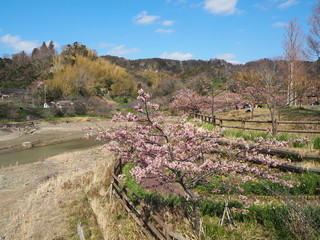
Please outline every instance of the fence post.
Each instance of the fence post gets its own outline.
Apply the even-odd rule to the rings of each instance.
[[[220,124],[219,125],[222,129],[223,122],[221,118],[220,120]]]
[[[216,125],[216,118],[214,114],[212,117],[212,124],[215,125]]]
[[[245,121],[242,117],[241,124],[242,122],[242,129],[245,130]]]

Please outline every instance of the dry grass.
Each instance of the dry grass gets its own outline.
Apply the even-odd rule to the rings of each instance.
[[[307,168],[320,168],[320,162],[315,161],[311,160],[310,161],[296,162],[295,163],[296,166]]]
[[[107,151],[103,149],[96,149],[64,154],[50,158],[43,163],[38,163],[59,166],[54,175],[46,174],[52,177],[38,179],[38,185],[32,192],[28,192],[26,197],[13,206],[12,213],[8,222],[8,227],[3,235],[4,239],[17,239],[21,240],[26,239],[78,239],[77,225],[80,221],[87,239],[145,239],[138,226],[134,223],[133,219],[124,212],[114,200],[110,198],[108,190],[111,180],[111,173],[113,170],[113,156]]]

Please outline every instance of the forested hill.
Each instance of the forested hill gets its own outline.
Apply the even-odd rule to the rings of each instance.
[[[156,58],[144,59],[131,60],[124,58],[108,55],[101,57],[121,67],[134,71],[145,71],[158,72],[170,74],[180,74],[188,69],[192,68],[196,68],[206,66],[212,66],[223,67],[226,69],[231,70],[237,67],[223,60],[217,59],[212,59],[208,61],[202,60],[188,60],[182,61],[167,59]]]
[[[243,75],[251,72],[274,71],[273,67],[277,65],[277,75],[280,71],[285,71],[285,61],[281,60],[263,59],[242,64],[235,65],[220,59],[202,60],[188,60],[182,61],[157,58],[130,60],[125,58],[107,55],[99,57],[95,51],[78,42],[64,46],[63,51],[58,54],[55,50],[52,42],[47,45],[45,41],[39,48],[35,48],[30,55],[23,52],[14,54],[9,58],[0,58],[0,92],[9,88],[18,89],[27,89],[41,95],[45,84],[46,97],[52,100],[74,96],[105,96],[113,98],[120,97],[132,97],[136,95],[138,86],[158,97],[164,97],[169,101],[176,92],[185,88],[190,89],[205,96],[205,85],[212,81],[218,86],[222,85],[232,91],[236,91],[236,81]],[[304,73],[307,78],[314,79],[319,85],[320,61],[316,62],[304,62],[306,72]]]
[[[109,55],[101,56],[101,57],[119,66],[127,69],[133,71],[147,71],[178,75],[182,73],[187,72],[191,69],[200,69],[198,68],[206,69],[206,67],[218,67],[223,68],[229,72],[244,71],[252,71],[256,70],[260,68],[264,68],[273,63],[271,59],[266,58],[248,62],[244,64],[233,64],[229,63],[224,60],[220,59],[200,60],[188,60],[182,61],[167,59],[158,58],[140,59],[132,60],[121,57],[113,56]],[[305,63],[308,68],[308,72],[314,75],[316,74],[320,74],[320,61],[312,62],[306,61]]]

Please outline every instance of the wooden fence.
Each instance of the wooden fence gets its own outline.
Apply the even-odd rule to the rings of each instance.
[[[200,119],[204,122],[212,124],[216,126],[227,128],[233,128],[245,130],[266,131],[267,131],[267,129],[257,128],[252,128],[246,127],[246,123],[263,123],[272,124],[272,121],[253,120],[237,119],[230,119],[218,118],[201,114],[195,113],[195,117]],[[276,133],[280,132],[297,133],[319,134],[320,134],[320,130],[291,130],[279,129],[279,125],[282,124],[291,124],[300,125],[309,124],[320,125],[320,121],[279,121],[275,120],[275,131]],[[240,122],[242,126],[231,126],[223,125],[223,122]]]
[[[320,174],[320,168],[307,168],[290,164],[286,164],[284,163],[274,166],[269,166],[272,168],[276,168],[282,171],[296,172],[299,173],[307,172],[311,172],[315,173]],[[237,158],[241,159],[245,161],[251,162],[257,164],[263,164],[263,162],[258,158],[254,158],[250,159],[244,154],[240,154],[236,152],[233,152],[229,150],[216,149],[212,149],[211,152],[214,153],[225,154],[229,155],[233,155],[233,156],[237,155]]]
[[[257,150],[256,151],[264,154],[275,155],[282,157],[294,158],[296,161],[313,160],[320,163],[320,155],[312,154],[302,154],[298,152],[290,150],[285,149],[267,148],[262,148],[256,149],[256,147],[257,146],[253,144],[249,144],[249,149],[255,149]],[[218,142],[217,143],[221,145],[230,145],[230,144],[234,147],[242,149],[244,149],[247,147],[243,144],[239,143],[232,143],[232,142],[221,139],[216,141]]]
[[[121,182],[117,176],[113,174],[112,188],[115,195],[121,204],[128,213],[132,216],[135,221],[141,228],[144,233],[149,239],[166,240],[186,240],[185,238],[178,234],[171,231],[170,225],[163,222],[159,216],[155,213],[149,210],[149,207],[137,196],[128,188],[123,184]],[[136,206],[132,201],[140,203]],[[134,199],[133,201],[129,198],[128,194]]]

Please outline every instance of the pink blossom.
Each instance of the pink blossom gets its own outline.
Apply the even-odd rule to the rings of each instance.
[[[270,173],[268,166],[274,167],[281,164],[271,156],[257,153],[257,148],[264,146],[283,146],[288,143],[279,142],[275,139],[270,139],[256,138],[257,147],[252,149],[248,147],[243,150],[235,150],[236,154],[232,155],[225,154],[224,156],[212,154],[213,149],[226,149],[219,144],[222,137],[222,130],[210,131],[198,128],[197,125],[187,122],[186,118],[182,118],[178,123],[163,123],[164,119],[162,115],[156,116],[153,115],[154,111],[158,109],[158,105],[150,102],[150,96],[141,90],[138,97],[140,101],[136,109],[140,114],[136,114],[128,113],[125,117],[120,114],[114,116],[113,121],[118,121],[133,122],[133,124],[124,125],[120,125],[110,130],[97,129],[99,140],[108,142],[106,145],[109,150],[115,153],[121,158],[122,162],[128,162],[135,163],[135,167],[131,169],[131,174],[139,181],[149,176],[160,178],[166,183],[171,181],[176,182],[187,188],[192,189],[193,184],[202,181],[206,175],[216,175],[229,176],[221,180],[231,192],[232,188],[243,194],[244,190],[239,184],[258,178],[267,179],[273,182],[277,182],[291,188],[297,183],[282,180],[279,175]],[[244,150],[247,162],[239,161],[238,154]],[[246,206],[251,202],[244,196],[240,195],[239,197]],[[240,143],[247,144],[242,137],[236,140]],[[234,148],[230,142],[226,148],[232,150]],[[257,167],[252,163],[258,163],[264,166]],[[219,189],[213,189],[213,193],[219,193]],[[93,130],[92,128],[88,134],[92,134]],[[189,98],[191,105],[193,98]],[[233,176],[240,176],[238,180]]]
[[[139,95],[143,95],[144,94],[144,90],[143,89],[139,89],[138,92]]]

